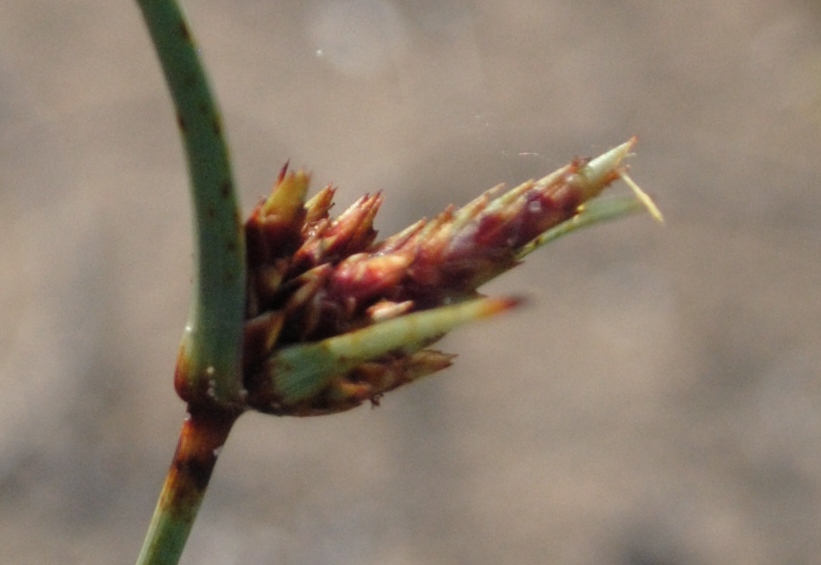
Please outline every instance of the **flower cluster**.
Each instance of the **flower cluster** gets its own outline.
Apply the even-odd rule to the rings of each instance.
[[[335,189],[329,185],[306,202],[309,174],[282,169],[270,196],[256,206],[246,224],[248,286],[243,369],[249,407],[272,414],[312,415],[343,411],[368,400],[375,402],[388,390],[450,366],[453,356],[428,347],[457,325],[510,308],[516,300],[481,298],[476,288],[518,263],[523,249],[548,230],[579,217],[586,203],[625,172],[621,162],[632,146],[632,140],[595,159],[578,159],[548,176],[507,191],[500,184],[462,208],[450,207],[430,221],[422,220],[395,235],[379,241],[372,223],[383,200],[381,193],[365,195],[335,219],[329,216]]]

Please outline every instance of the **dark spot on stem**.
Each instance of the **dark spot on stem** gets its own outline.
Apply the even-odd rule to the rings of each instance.
[[[192,43],[192,38],[189,30],[187,25],[185,21],[179,21],[179,33],[183,40],[189,43]]]
[[[229,180],[224,180],[221,184],[219,188],[220,193],[221,197],[225,198],[229,198],[232,194],[233,188],[232,182]]]
[[[217,212],[214,206],[212,205],[208,205],[205,211],[206,215],[209,219],[213,219],[217,217]]]
[[[212,123],[212,127],[213,131],[216,136],[221,136],[222,132],[222,128],[221,123],[219,119],[215,119]]]
[[[178,127],[182,133],[187,133],[188,128],[186,123],[184,119],[181,114],[177,113],[176,118],[177,123]]]
[[[192,484],[196,492],[203,492],[207,487],[214,468],[215,456],[207,456],[202,459],[190,458],[182,460],[175,460],[174,465],[177,472],[182,476],[190,480],[190,484]]]

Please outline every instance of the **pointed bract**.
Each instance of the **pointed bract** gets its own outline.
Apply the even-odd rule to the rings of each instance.
[[[411,381],[413,375],[421,376],[431,371],[420,371],[421,366],[431,368],[431,355],[423,357],[426,361],[422,365],[417,357],[415,371],[404,376],[396,371],[422,349],[459,325],[512,308],[519,301],[511,299],[480,299],[407,315],[317,342],[287,347],[275,352],[264,361],[260,374],[254,376],[248,399],[250,405],[260,410],[273,413],[282,413],[320,410],[313,404],[316,398],[326,398],[326,389],[337,389],[343,384],[367,384],[370,397],[374,397],[396,387],[397,381]],[[369,381],[361,379],[363,367],[367,367],[371,375],[382,375]],[[322,411],[333,411],[331,406],[322,405]],[[383,373],[377,368],[384,364]]]

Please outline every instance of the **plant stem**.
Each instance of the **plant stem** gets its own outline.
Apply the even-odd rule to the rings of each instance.
[[[188,402],[188,417],[183,426],[175,455],[137,562],[138,565],[176,565],[179,560],[203,498],[219,452],[242,409],[241,358],[245,301],[245,244],[226,142],[222,133],[221,120],[190,32],[182,12],[174,0],[138,0],[172,95],[187,158],[194,209],[195,257],[195,285],[175,375],[175,386],[181,397]]]
[[[136,565],[177,565],[203,498],[220,450],[224,444],[233,425],[240,413],[218,410],[209,407],[204,409],[190,409],[181,431],[178,445]]]
[[[213,401],[225,405],[240,405],[242,389],[240,363],[245,300],[245,244],[226,142],[223,136],[220,117],[195,45],[182,11],[174,0],[138,0],[172,95],[187,157],[194,208],[195,256],[195,288],[192,296],[188,322],[183,336],[175,383],[178,393],[188,402]]]

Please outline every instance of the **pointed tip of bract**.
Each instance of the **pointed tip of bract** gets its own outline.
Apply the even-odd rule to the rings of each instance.
[[[305,206],[305,198],[310,180],[310,173],[301,170],[294,172],[288,172],[288,163],[282,168],[271,193],[262,206],[262,212],[266,215],[274,215],[284,217],[290,217],[295,215]]]
[[[336,190],[334,186],[329,184],[318,193],[306,202],[305,207],[307,213],[305,222],[307,226],[312,226],[321,220],[328,218],[329,211],[333,205],[333,200]]]
[[[634,135],[630,140],[614,148],[591,160],[578,171],[579,187],[591,198],[597,195],[610,183],[618,178],[622,166],[622,162],[630,153],[638,138]]]
[[[501,298],[488,298],[483,300],[478,306],[475,312],[475,317],[478,319],[502,313],[517,307],[525,302],[524,297],[503,297]]]

